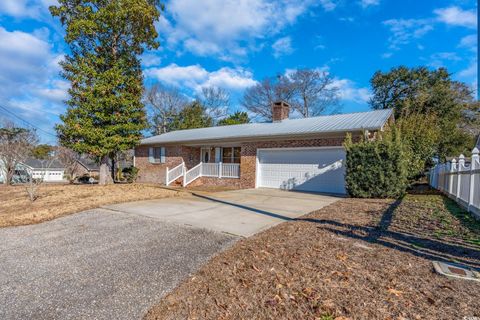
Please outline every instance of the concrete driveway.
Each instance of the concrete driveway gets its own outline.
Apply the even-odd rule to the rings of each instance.
[[[337,200],[333,197],[273,190],[243,190],[122,204],[76,214],[40,224],[20,227],[0,228],[0,319],[140,319],[150,307],[187,277],[196,271],[210,258],[244,236],[250,235],[274,225],[320,208]]]
[[[339,197],[307,193],[285,191],[274,189],[248,189],[213,193],[194,193],[192,196],[135,202],[106,206],[107,209],[148,217],[161,221],[173,222],[177,224],[209,229],[210,230],[240,236],[247,237],[285,221],[293,219],[337,201]]]

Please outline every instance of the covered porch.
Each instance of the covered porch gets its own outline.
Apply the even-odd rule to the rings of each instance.
[[[184,162],[177,166],[171,169],[167,167],[166,170],[166,180],[165,182],[167,186],[179,179],[182,178],[182,185],[186,186],[195,180],[201,177],[205,177],[223,179],[223,178],[232,179],[236,179],[240,178],[240,170],[241,148],[239,145],[225,145],[223,146],[201,146],[194,149],[194,150],[198,150],[200,162],[196,165],[188,170]]]

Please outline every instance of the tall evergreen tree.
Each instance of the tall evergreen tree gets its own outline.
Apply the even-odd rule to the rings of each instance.
[[[163,8],[159,0],[58,0],[59,5],[50,7],[51,15],[59,18],[66,31],[65,41],[69,45],[70,53],[61,64],[63,68],[63,77],[71,82],[67,113],[61,116],[63,123],[56,127],[62,145],[81,153],[87,153],[100,159],[100,185],[111,182],[108,173],[108,160],[113,158],[116,153],[133,147],[140,141],[142,129],[146,128],[146,117],[142,97],[144,91],[142,74],[139,57],[145,49],[158,48],[157,35],[154,24],[160,17],[160,12]]]

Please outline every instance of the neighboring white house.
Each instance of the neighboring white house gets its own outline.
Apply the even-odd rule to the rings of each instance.
[[[35,179],[42,179],[46,182],[60,182],[64,181],[64,175],[65,169],[63,165],[58,161],[52,160],[28,159],[22,163],[30,176]]]

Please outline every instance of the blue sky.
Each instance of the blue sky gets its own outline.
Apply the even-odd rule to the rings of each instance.
[[[447,67],[455,79],[477,88],[477,5],[475,0],[348,0],[295,1],[291,0],[170,0],[165,3],[166,10],[157,24],[161,46],[158,50],[145,53],[142,58],[146,85],[156,82],[178,87],[187,95],[193,97],[204,86],[220,86],[232,94],[232,110],[241,109],[239,99],[245,89],[264,78],[299,68],[316,68],[328,71],[340,89],[342,112],[364,111],[369,109],[368,101],[370,94],[369,80],[376,70],[386,70],[399,65],[415,66],[424,65],[434,68]],[[55,142],[53,125],[65,108],[63,101],[67,98],[68,83],[59,76],[60,69],[58,64],[66,50],[61,25],[48,14],[48,7],[56,0],[1,0],[0,5],[0,105],[42,129],[39,133],[43,142]],[[0,110],[0,117],[13,117],[10,113]]]

